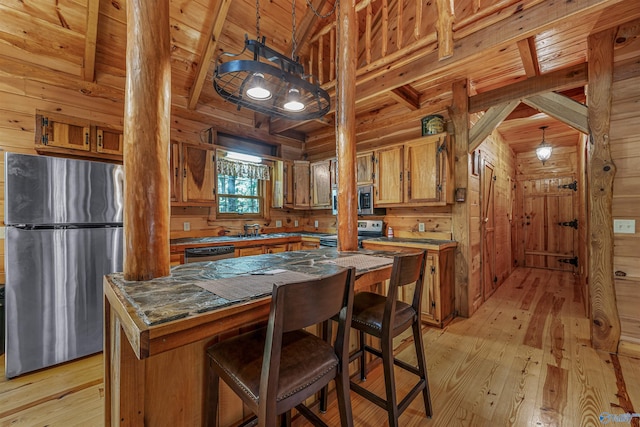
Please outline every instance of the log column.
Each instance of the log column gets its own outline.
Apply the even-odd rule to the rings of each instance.
[[[456,202],[453,206],[453,237],[457,242],[455,254],[455,296],[456,308],[461,316],[469,317],[471,313],[469,290],[470,227],[469,222],[469,203],[466,199],[464,202]],[[452,85],[453,98],[449,113],[454,129],[454,151],[455,155],[454,172],[454,181],[457,188],[468,189],[469,163],[469,137],[468,80],[458,80]]]
[[[616,168],[612,161],[609,139],[612,98],[613,66],[613,51],[616,29],[614,28],[589,36],[588,41],[588,89],[587,98],[589,102],[588,119],[591,136],[591,150],[588,167],[589,195],[588,223],[589,245],[589,261],[588,278],[591,309],[591,332],[592,346],[596,349],[616,353],[621,335],[621,328],[616,301],[613,266],[613,234],[612,213],[613,185]]]
[[[338,169],[338,210],[337,219],[338,251],[358,251],[357,232],[356,169],[356,140],[355,117],[356,73],[357,47],[357,19],[354,0],[343,0],[339,2],[338,15],[337,60],[336,105],[336,150]]]
[[[124,277],[128,280],[145,280],[168,275],[170,270],[169,236],[170,226],[169,152],[170,128],[171,86],[169,15],[169,0],[127,0],[127,25],[126,76],[124,122],[124,161],[125,181],[124,190]]]

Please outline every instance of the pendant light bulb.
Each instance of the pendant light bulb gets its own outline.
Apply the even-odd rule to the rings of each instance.
[[[253,85],[246,92],[248,97],[254,100],[266,100],[270,99],[272,95],[270,91],[266,87],[263,73],[255,73],[252,81]]]
[[[536,156],[542,162],[543,166],[550,157],[552,153],[552,145],[545,141],[544,133],[547,126],[543,126],[539,128],[542,130],[542,140],[540,144],[536,149]]]
[[[288,91],[288,98],[287,102],[283,106],[286,110],[294,112],[298,112],[304,110],[305,106],[300,100],[300,93],[298,89],[293,88]]]

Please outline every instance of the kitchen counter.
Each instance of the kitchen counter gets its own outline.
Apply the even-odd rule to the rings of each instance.
[[[326,233],[300,232],[288,232],[284,233],[278,233],[260,234],[256,236],[221,236],[195,237],[172,239],[170,241],[170,252],[180,252],[188,248],[217,246],[232,245],[236,247],[242,247],[258,245],[263,243],[272,244],[286,243],[299,241],[305,237],[314,238],[318,239],[324,236],[331,235]]]
[[[389,246],[412,247],[423,249],[441,250],[457,246],[457,242],[453,240],[422,239],[418,238],[404,238],[394,237],[390,238],[386,237],[380,237],[378,238],[367,239],[367,242],[375,242]]]
[[[243,274],[279,268],[294,272],[323,275],[337,270],[336,260],[356,255],[367,255],[388,259],[398,252],[360,249],[357,253],[338,253],[335,248],[321,248],[316,250],[287,252],[182,265],[172,268],[171,275],[143,282],[126,281],[121,273],[107,275],[104,280],[105,400],[105,425],[201,425],[204,402],[206,361],[205,350],[213,342],[221,337],[231,336],[265,324],[269,314],[270,296],[263,294],[239,301],[230,301],[203,289],[195,284],[220,279],[236,279]],[[391,263],[377,267],[357,266],[356,289],[368,288],[388,278],[391,271]],[[229,425],[243,416],[241,405],[237,414],[227,407],[226,413],[230,418]]]

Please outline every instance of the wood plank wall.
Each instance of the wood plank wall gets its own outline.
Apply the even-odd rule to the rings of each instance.
[[[4,151],[28,154],[36,154],[34,147],[35,142],[35,113],[37,109],[59,113],[75,117],[122,127],[123,107],[122,102],[110,101],[106,99],[93,97],[75,90],[56,87],[27,78],[15,78],[4,76],[0,85],[0,97],[3,101],[0,107],[0,170],[1,189],[4,189]],[[0,220],[4,225],[4,191],[0,191]],[[5,283],[4,261],[0,265],[0,283]],[[0,243],[0,253],[4,260],[4,239]]]
[[[621,335],[620,352],[624,353],[627,348],[635,348],[635,356],[640,355],[640,301],[640,228],[640,187],[638,183],[640,179],[640,128],[638,124],[640,120],[640,74],[637,68],[637,64],[640,57],[640,38],[636,37],[620,38],[615,41],[619,44],[614,52],[614,75],[635,62],[635,72],[627,75],[622,79],[614,79],[611,121],[611,132],[610,139],[612,159],[617,169],[613,187],[613,218],[636,220],[636,234],[614,234],[614,268],[617,303],[621,325]]]
[[[0,107],[0,190],[0,225],[4,225],[4,151],[28,154],[36,154],[35,147],[36,110],[54,112],[75,118],[102,123],[108,126],[123,127],[124,108],[122,100],[112,100],[68,88],[46,84],[38,81],[40,77],[36,75],[31,77],[10,77],[4,76],[0,82],[0,97],[3,101]],[[223,229],[230,229],[232,233],[240,232],[245,221],[239,220],[230,223],[213,220],[208,208],[179,208],[173,207],[171,215],[171,238],[191,236],[218,235]],[[171,140],[190,143],[199,143],[202,130],[211,127],[210,123],[193,121],[177,116],[172,111]],[[295,220],[299,220],[299,227],[307,226],[304,213],[286,210],[272,210],[271,220],[260,224],[270,232],[287,231],[292,228]],[[283,151],[283,156],[290,159],[299,158],[301,152],[290,147]],[[0,265],[0,285],[5,283],[4,261]],[[0,239],[0,259],[4,260],[4,239]],[[191,226],[191,232],[183,232],[183,224],[186,220]],[[275,228],[275,220],[281,220],[283,227]]]

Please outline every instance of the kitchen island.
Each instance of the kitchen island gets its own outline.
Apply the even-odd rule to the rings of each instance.
[[[335,248],[322,248],[317,250],[289,252],[182,265],[172,269],[169,276],[142,282],[125,281],[121,273],[105,276],[104,284],[105,304],[105,346],[105,425],[202,426],[205,384],[205,350],[212,342],[264,325],[268,317],[270,294],[263,291],[234,300],[223,297],[200,287],[228,282],[230,287],[244,277],[251,281],[260,276],[272,286],[274,270],[284,270],[292,274],[324,275],[333,273],[343,265],[354,265],[357,272],[355,290],[368,288],[388,278],[390,274],[392,258],[396,252],[361,249],[356,253],[338,253]],[[221,413],[221,425],[228,425],[244,417],[242,405],[222,399],[224,409]]]

